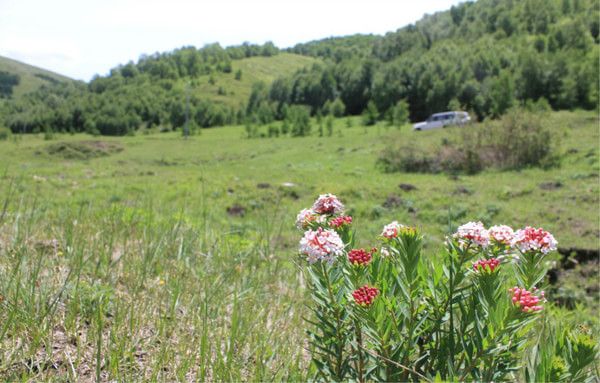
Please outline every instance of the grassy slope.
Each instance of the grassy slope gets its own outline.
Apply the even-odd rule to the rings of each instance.
[[[548,115],[560,136],[565,157],[561,167],[548,170],[530,169],[519,172],[490,172],[452,179],[444,175],[383,174],[373,166],[381,149],[392,141],[432,146],[458,134],[458,128],[417,133],[380,126],[347,128],[344,120],[336,120],[334,137],[243,139],[243,127],[212,128],[186,141],[174,134],[99,139],[123,144],[123,152],[86,161],[61,159],[46,153],[46,145],[56,144],[31,135],[16,142],[0,142],[0,160],[7,172],[0,180],[0,196],[10,196],[6,215],[0,221],[0,269],[7,278],[0,279],[0,295],[6,298],[0,319],[8,331],[0,336],[0,377],[38,380],[56,374],[65,374],[75,381],[93,380],[97,372],[102,379],[215,380],[306,380],[307,355],[303,350],[304,284],[292,264],[299,234],[292,225],[299,209],[310,205],[319,192],[335,192],[349,207],[363,244],[373,245],[382,225],[393,219],[422,227],[429,241],[429,254],[441,240],[449,225],[489,216],[492,223],[542,226],[553,232],[563,246],[598,248],[599,166],[597,116],[594,112],[561,112]],[[391,210],[380,207],[391,193],[405,200],[404,205]],[[245,217],[229,217],[225,209],[238,204],[246,209]],[[554,190],[541,190],[539,183],[560,180],[564,186]],[[99,138],[60,135],[59,140],[73,142]],[[397,184],[410,182],[419,189],[404,194]],[[100,359],[105,367],[96,371],[95,358]],[[51,356],[44,352],[44,344],[54,350]],[[257,188],[257,183],[269,183],[271,188]],[[59,304],[43,310],[55,298]],[[285,182],[295,183],[293,187],[281,186]],[[456,190],[471,190],[469,196]]]
[[[287,53],[281,53],[277,55],[269,57],[253,57],[245,59],[232,61],[232,73],[224,73],[220,72],[212,75],[215,81],[213,85],[209,81],[211,76],[205,75],[191,81],[193,91],[199,95],[225,104],[236,108],[247,103],[253,84],[260,81],[269,84],[278,77],[290,75],[296,71],[319,61],[318,59],[300,55]],[[238,70],[242,70],[242,76],[240,80],[235,80],[235,74]],[[179,82],[178,86],[182,89],[185,85],[187,80]],[[225,90],[225,94],[219,94],[220,86]]]
[[[37,75],[47,76],[60,82],[75,81],[67,77],[44,69],[43,69],[8,58],[0,56],[0,71],[3,71],[20,75],[20,82],[17,86],[13,88],[13,97],[17,98],[24,94],[35,90],[45,84],[50,84],[51,82],[44,78],[36,76]]]

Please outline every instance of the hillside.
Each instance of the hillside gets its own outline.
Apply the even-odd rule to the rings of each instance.
[[[242,122],[245,118],[247,102],[256,83],[266,87],[276,78],[289,76],[301,69],[322,60],[316,58],[280,52],[271,44],[267,43],[261,46],[245,44],[241,46],[224,48],[215,43],[201,48],[185,47],[166,53],[143,56],[136,63],[132,62],[113,68],[107,76],[97,76],[87,84],[58,82],[0,106],[0,120],[14,132],[66,131],[108,135],[122,135],[141,129],[158,129],[163,131],[181,128],[189,117],[191,131],[199,127],[208,127]],[[189,116],[187,111],[189,99]]]
[[[52,85],[59,83],[72,82],[73,80],[65,76],[43,69],[8,58],[0,56],[0,73],[4,72],[9,74],[18,76],[18,84],[12,87],[12,97],[18,98],[25,94],[36,90],[45,85]]]
[[[458,108],[470,110],[480,119],[499,116],[515,105],[544,98],[553,109],[594,108],[598,106],[598,92],[600,24],[600,2],[588,0],[535,0],[513,1],[480,0],[475,2],[464,2],[445,11],[425,16],[419,21],[378,38],[354,36],[324,39],[294,46],[290,51],[322,58],[328,63],[308,73],[302,71],[275,83],[264,102],[275,104],[301,104],[310,106],[313,114],[337,97],[345,104],[347,114],[360,114],[369,107],[381,118],[392,116],[398,101],[408,102],[411,120],[421,120],[436,112]],[[320,86],[320,92],[314,92],[315,86]]]
[[[231,73],[218,72],[211,75],[203,75],[191,81],[191,92],[198,97],[203,97],[236,108],[241,105],[245,106],[250,95],[253,83],[262,82],[269,84],[278,77],[291,75],[298,70],[321,60],[292,53],[281,53],[270,57],[252,57],[233,61]],[[185,87],[187,80],[183,79],[178,85],[180,89]],[[237,80],[235,74],[241,70],[241,78]]]

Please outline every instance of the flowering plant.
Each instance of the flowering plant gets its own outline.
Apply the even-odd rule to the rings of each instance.
[[[423,236],[417,229],[394,221],[384,227],[379,238],[380,244],[369,249],[356,248],[352,217],[343,216],[344,206],[335,195],[326,194],[319,197],[310,210],[310,220],[304,212],[299,215],[299,221],[310,223],[297,226],[307,230],[300,242],[300,252],[308,261],[302,263],[310,291],[312,316],[308,318],[312,360],[318,379],[341,381],[460,381],[471,380],[482,381],[521,380],[525,377],[551,376],[551,365],[544,367],[532,364],[521,366],[532,336],[538,330],[534,323],[544,319],[547,305],[544,293],[539,287],[546,273],[544,257],[556,248],[557,242],[551,234],[541,229],[526,228],[518,231],[503,225],[486,229],[481,222],[470,222],[458,228],[457,232],[447,237],[444,256],[425,260],[422,255]],[[565,358],[576,371],[560,375],[565,378],[585,376],[593,360],[588,354],[598,352],[596,347],[580,346],[587,351],[586,356]],[[539,335],[537,347],[545,337]]]

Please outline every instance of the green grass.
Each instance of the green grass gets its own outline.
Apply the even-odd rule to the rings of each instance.
[[[432,148],[460,134],[458,128],[415,133],[406,126],[400,129],[380,125],[365,128],[355,119],[349,129],[344,118],[335,121],[333,137],[245,139],[243,126],[207,129],[185,141],[175,133],[116,138],[60,135],[50,142],[35,134],[0,143],[0,312],[0,376],[5,380],[45,380],[60,376],[69,381],[102,380],[307,380],[309,357],[302,318],[306,314],[304,283],[294,265],[299,234],[294,227],[295,213],[311,204],[319,193],[333,192],[346,202],[362,241],[376,237],[384,224],[394,219],[420,227],[426,235],[427,253],[435,253],[445,234],[464,222],[481,219],[488,223],[541,226],[553,233],[562,246],[598,249],[599,209],[598,116],[593,112],[560,112],[547,115],[561,142],[562,162],[558,168],[500,172],[490,170],[474,176],[450,177],[446,175],[381,173],[374,164],[384,146],[399,143]],[[79,153],[103,152],[99,155],[66,157],[53,149],[59,141],[70,143],[67,147]],[[227,208],[238,205],[244,209],[244,216],[229,216]],[[548,191],[539,187],[541,183],[560,181],[562,186]],[[394,208],[382,206],[391,194],[400,202]],[[418,189],[403,193],[398,184],[410,183]],[[110,146],[92,141],[114,142]],[[86,150],[77,150],[82,141]]]
[[[20,62],[15,60],[0,56],[0,71],[16,74],[20,76],[20,81],[18,85],[13,88],[13,98],[18,98],[25,94],[36,90],[43,85],[50,85],[53,81],[62,82],[69,82],[74,80],[62,75],[43,69]]]

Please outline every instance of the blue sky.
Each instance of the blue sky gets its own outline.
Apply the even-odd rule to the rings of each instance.
[[[0,0],[0,55],[12,58],[75,78],[88,81],[94,74],[105,74],[113,67],[131,60],[136,61],[141,54],[168,51],[185,45],[202,46],[208,43],[218,42],[223,46],[240,44],[244,42],[261,43],[272,41],[279,47],[288,47],[298,43],[327,37],[361,33],[384,34],[416,21],[425,14],[448,9],[461,0],[372,0],[366,1],[344,0],[256,0],[252,1],[234,0],[160,0]]]

